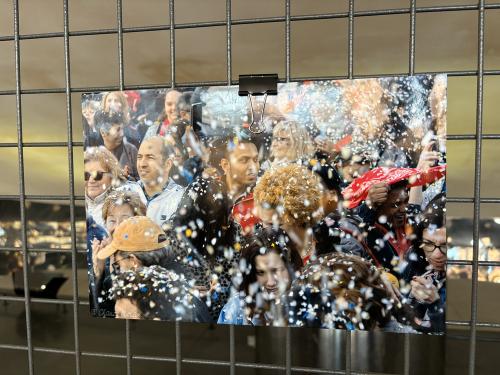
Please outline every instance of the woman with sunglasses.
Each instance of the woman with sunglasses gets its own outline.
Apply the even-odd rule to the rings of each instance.
[[[414,309],[416,317],[415,322],[416,327],[419,331],[426,332],[443,333],[445,328],[446,271],[447,252],[447,244],[445,214],[445,207],[446,199],[444,193],[441,193],[430,202],[420,219],[416,229],[416,239],[406,257],[407,265],[404,271],[403,276],[409,290],[408,303]]]
[[[111,152],[101,146],[87,148],[84,154],[85,199],[87,216],[91,216],[98,225],[104,228],[105,224],[102,214],[102,210],[105,199],[111,190],[120,186],[127,182],[123,175],[117,160]]]

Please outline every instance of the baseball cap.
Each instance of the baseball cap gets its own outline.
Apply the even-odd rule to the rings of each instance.
[[[119,250],[127,252],[143,252],[156,250],[167,246],[169,242],[163,230],[147,216],[136,216],[127,219],[120,223],[114,232],[112,242],[98,253],[97,258],[102,260],[107,258]]]

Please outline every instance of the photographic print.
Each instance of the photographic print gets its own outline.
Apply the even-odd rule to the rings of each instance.
[[[380,330],[392,332],[442,334],[445,328],[447,238],[446,233],[446,74],[350,80],[309,81],[278,84],[278,95],[239,97],[237,85],[92,93],[82,95],[87,246],[90,306],[92,315],[101,317],[247,325],[335,328],[351,330]]]

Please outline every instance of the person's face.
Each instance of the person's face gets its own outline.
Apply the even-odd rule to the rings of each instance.
[[[189,123],[191,120],[191,116],[190,112],[182,110],[178,112],[181,119],[187,121]]]
[[[116,300],[115,307],[116,318],[123,319],[141,319],[141,313],[137,305],[132,299],[128,298],[121,298]]]
[[[161,153],[162,145],[160,139],[154,139],[150,140],[146,140],[140,145],[137,156],[137,169],[142,182],[151,186],[156,185],[160,185],[165,184],[172,162],[169,160],[164,161]]]
[[[425,229],[423,232],[422,244],[421,246],[425,254],[427,260],[434,270],[443,271],[445,268],[447,257],[446,252],[447,248],[446,227],[435,229]]]
[[[290,282],[290,276],[284,263],[280,256],[274,252],[267,253],[269,254],[255,256],[255,262],[257,281],[262,288],[268,293],[277,296],[280,292],[284,292],[289,286]]]
[[[117,93],[111,93],[106,97],[105,104],[105,111],[109,111],[120,112],[123,110],[123,106],[119,96]]]
[[[111,256],[111,269],[113,273],[117,274],[125,271],[137,269],[138,267],[142,266],[142,262],[134,255],[126,252],[120,252],[116,253]]]
[[[101,130],[101,135],[104,141],[105,146],[110,150],[114,150],[116,147],[120,146],[123,142],[124,133],[123,130],[123,125],[119,124],[113,124],[111,128],[108,133],[105,132]]]
[[[105,223],[108,233],[112,236],[116,227],[122,222],[127,219],[134,216],[133,208],[128,204],[122,204],[114,207],[108,211],[108,215],[106,219],[106,223]]]
[[[387,221],[393,224],[394,226],[399,227],[403,226],[405,224],[406,214],[409,196],[405,188],[401,188],[399,189],[391,190],[388,195],[386,202],[382,205],[381,210],[382,215],[386,216]]]
[[[90,123],[92,122],[95,114],[95,110],[93,106],[91,105],[86,105],[82,110],[82,114],[85,119]]]
[[[84,167],[84,171],[86,175],[85,187],[85,191],[87,196],[92,199],[98,196],[103,193],[108,189],[109,189],[112,183],[112,174],[107,171],[98,161],[90,161],[85,163]]]
[[[176,107],[178,99],[181,94],[177,91],[173,90],[173,91],[168,92],[165,97],[165,99],[164,106],[166,115],[170,122],[175,121],[177,116],[176,115]]]
[[[290,159],[294,158],[290,155],[293,153],[294,146],[292,137],[290,133],[282,130],[273,134],[271,146],[271,154],[274,158],[279,160],[286,159]]]
[[[252,143],[238,143],[229,154],[229,159],[224,159],[221,161],[221,165],[227,177],[234,183],[245,186],[249,186],[255,183],[256,181],[259,168],[259,163],[257,147]]]
[[[361,176],[370,170],[369,166],[370,165],[362,163],[355,162],[351,163],[346,164],[348,165],[342,166],[342,176],[344,180],[348,183],[352,182],[354,179]]]
[[[263,228],[264,227],[269,227],[275,225],[279,225],[278,214],[274,208],[264,208],[262,205],[258,204],[256,205],[255,206],[255,214],[261,219]]]
[[[104,109],[107,113],[107,111],[120,112],[123,110],[123,105],[118,94],[113,92],[106,97],[106,101],[104,103]]]
[[[338,198],[339,198],[337,193],[335,190],[331,190],[322,184],[321,185],[321,206],[325,215],[327,215],[331,213],[336,211],[338,206]]]

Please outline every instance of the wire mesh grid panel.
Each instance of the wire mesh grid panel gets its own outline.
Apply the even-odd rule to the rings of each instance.
[[[479,313],[478,302],[491,310],[495,291],[479,286],[486,273],[500,266],[500,259],[482,257],[482,218],[496,216],[500,199],[482,171],[494,156],[500,133],[488,120],[495,116],[494,100],[484,100],[487,95],[494,97],[500,63],[485,60],[487,38],[495,39],[488,27],[499,23],[500,3],[481,1],[462,1],[460,5],[431,1],[351,1],[326,2],[290,0],[250,2],[232,0],[203,2],[166,0],[148,3],[120,0],[86,5],[103,14],[99,19],[75,1],[63,0],[46,3],[38,10],[58,24],[59,30],[23,23],[40,4],[2,1],[3,30],[0,39],[3,69],[0,102],[5,114],[2,120],[16,125],[1,131],[0,156],[15,167],[5,175],[17,182],[17,190],[2,190],[0,200],[17,204],[19,243],[0,248],[0,252],[18,253],[23,271],[19,280],[21,295],[1,295],[4,322],[16,321],[16,338],[7,335],[0,341],[1,356],[17,363],[15,373],[47,373],[59,365],[62,373],[157,373],[194,373],[210,371],[230,374],[261,373],[402,374],[443,372],[477,374],[494,373],[495,362],[487,363],[486,354],[498,349],[500,322]],[[85,253],[78,223],[83,220],[81,182],[81,137],[79,92],[237,84],[237,74],[267,72],[279,72],[281,83],[311,79],[340,79],[423,73],[447,73],[450,78],[450,96],[455,84],[459,93],[458,106],[465,106],[469,121],[467,131],[450,120],[449,147],[469,156],[469,181],[456,180],[457,184],[470,185],[447,198],[451,208],[470,218],[471,248],[468,255],[447,261],[449,266],[462,270],[467,276],[447,302],[458,310],[449,314],[447,338],[372,333],[239,327],[218,327],[203,325],[89,319],[85,272],[80,272]],[[39,298],[30,293],[32,254],[66,254],[70,281],[67,299]],[[69,208],[63,213],[69,224],[67,243],[56,248],[30,243],[30,211],[39,201]],[[459,58],[429,50],[429,44],[438,43],[440,28],[433,29],[436,34],[426,34],[419,24],[433,25],[454,16],[462,28],[469,30],[473,40],[465,33],[457,36],[470,62],[445,64],[452,69],[432,69],[433,58],[447,62]],[[44,178],[36,172],[43,159],[64,164],[65,181],[59,189],[49,182],[45,192],[32,188],[33,181]],[[59,117],[42,137],[33,136],[37,121],[50,114],[37,104],[52,95],[58,103]],[[383,33],[397,36],[379,47],[394,64],[366,50],[366,43],[384,39]],[[64,326],[72,335],[39,337],[44,326],[54,334]],[[200,61],[189,52],[195,50],[210,68],[204,73],[197,72]],[[324,39],[337,50],[329,56],[317,52],[323,48]],[[141,49],[142,65],[133,50],[149,42],[153,51]],[[29,57],[30,44],[42,43],[33,57]],[[329,60],[326,68],[311,62],[317,59]],[[99,63],[91,75],[87,67],[96,59]],[[52,41],[58,52],[46,57]],[[466,167],[457,156],[456,170]],[[84,15],[93,21],[86,25],[80,21]]]

